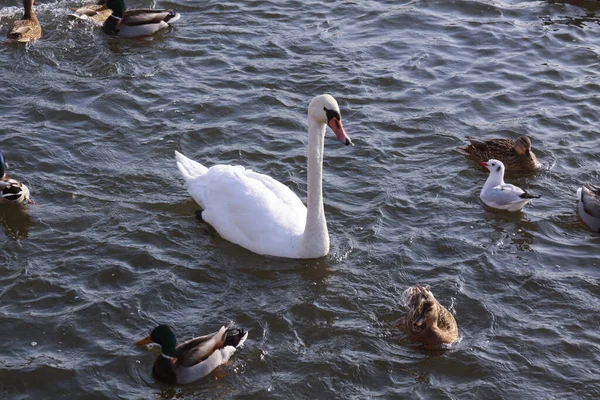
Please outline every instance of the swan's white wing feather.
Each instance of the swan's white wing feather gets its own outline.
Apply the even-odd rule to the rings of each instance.
[[[217,165],[211,168],[202,180],[187,187],[195,199],[197,194],[192,192],[197,190],[201,192],[204,206],[203,219],[214,227],[222,237],[259,254],[282,255],[280,251],[294,250],[296,246],[294,241],[303,233],[306,219],[306,207],[290,189],[270,177],[247,170],[240,166]]]
[[[269,176],[257,173],[240,166],[220,165],[214,166],[209,169],[177,152],[176,153],[177,166],[185,180],[188,192],[203,209],[202,218],[216,229],[223,238],[257,253],[289,257],[295,257],[298,250],[300,237],[304,231],[306,220],[306,208],[300,199],[287,187]]]

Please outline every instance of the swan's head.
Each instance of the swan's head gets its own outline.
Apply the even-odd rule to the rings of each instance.
[[[490,171],[491,175],[501,174],[503,177],[505,168],[503,163],[500,161],[492,159],[488,160],[490,161],[484,162],[480,162],[480,165],[486,168]]]
[[[315,97],[310,103],[308,111],[308,116],[318,122],[327,124],[334,132],[340,142],[346,145],[354,145],[343,128],[340,110],[337,101],[330,95],[324,94]]]

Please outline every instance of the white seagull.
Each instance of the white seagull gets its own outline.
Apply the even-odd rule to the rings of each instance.
[[[600,187],[591,184],[587,184],[580,188],[579,188],[577,192],[579,216],[588,227],[594,231],[600,233]]]
[[[505,169],[504,164],[500,161],[492,159],[486,162],[480,162],[480,164],[489,170],[490,174],[483,187],[480,193],[480,197],[483,202],[490,207],[514,212],[522,209],[531,199],[541,197],[538,195],[533,195],[526,192],[520,188],[511,184],[504,183],[504,175]]]

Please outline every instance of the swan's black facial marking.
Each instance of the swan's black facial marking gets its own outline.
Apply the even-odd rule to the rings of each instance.
[[[326,114],[328,125],[333,117],[334,118],[335,118],[336,125],[339,130],[340,126],[339,122],[341,119],[341,118],[340,114],[336,111],[328,109],[325,107],[324,106],[324,110]]]
[[[501,168],[499,165],[496,169],[497,172],[498,170],[498,173],[501,169]]]

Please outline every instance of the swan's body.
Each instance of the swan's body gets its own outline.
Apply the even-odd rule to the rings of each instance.
[[[418,285],[405,290],[402,297],[404,304],[407,308],[407,314],[404,320],[404,326],[409,338],[413,342],[422,344],[427,348],[436,348],[454,343],[459,339],[457,323],[453,315],[435,299],[428,284],[425,288]]]
[[[180,18],[180,14],[172,10],[138,9],[126,10],[125,0],[107,0],[107,7],[113,12],[104,22],[102,28],[105,33],[125,37],[149,36],[161,29],[165,28]]]
[[[579,216],[586,225],[595,232],[600,233],[600,187],[591,184],[587,184],[580,188],[579,188],[577,192]]]
[[[488,169],[490,173],[480,193],[480,197],[483,202],[490,207],[514,212],[520,210],[529,202],[534,198],[539,198],[540,196],[527,193],[520,188],[511,184],[506,184],[503,179],[504,175],[504,166],[502,162],[494,159],[484,162],[479,163]]]
[[[214,227],[221,236],[226,239],[259,254],[293,258],[315,258],[325,256],[329,250],[329,239],[323,206],[322,183],[323,144],[326,126],[330,126],[341,142],[347,145],[352,143],[343,128],[338,104],[331,95],[322,95],[314,98],[309,106],[308,119],[309,148],[308,153],[308,191],[307,208],[289,188],[268,176],[248,170],[241,166],[219,165],[207,168],[176,151],[177,165],[186,182],[188,192],[204,210],[201,218]]]
[[[23,0],[24,14],[22,19],[15,22],[12,30],[8,33],[7,37],[18,42],[28,42],[36,40],[40,38],[42,33],[41,26],[33,10],[33,6],[34,0]]]
[[[160,381],[171,384],[186,384],[205,377],[220,365],[227,362],[231,356],[246,340],[248,333],[242,329],[223,326],[215,333],[191,339],[179,345],[176,344],[176,336],[169,325],[158,325],[148,337],[138,341],[135,345],[142,345],[154,342],[160,344],[162,348],[162,353],[156,360],[153,367],[153,376]]]

